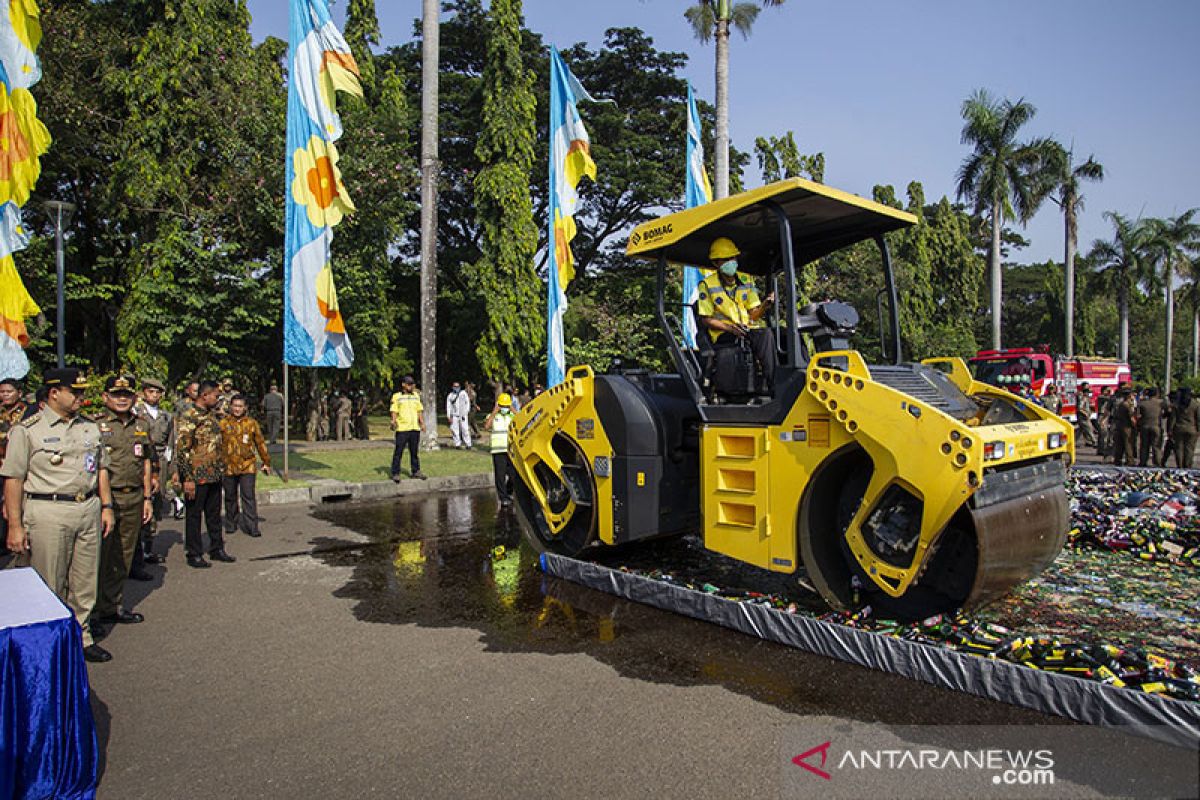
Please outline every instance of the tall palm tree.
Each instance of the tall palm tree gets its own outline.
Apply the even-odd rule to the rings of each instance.
[[[973,152],[961,163],[957,176],[957,196],[973,200],[976,214],[988,210],[992,236],[989,255],[991,282],[992,348],[1001,348],[1001,233],[1006,220],[1015,220],[1024,224],[1033,216],[1051,186],[1046,177],[1054,160],[1050,141],[1044,138],[1017,142],[1018,131],[1037,113],[1035,107],[1022,99],[1015,102],[994,98],[985,89],[979,89],[964,102],[962,108],[964,123],[961,142],[973,146]]]
[[[1146,275],[1146,263],[1150,260],[1147,256],[1145,245],[1149,238],[1145,220],[1134,220],[1115,212],[1105,212],[1104,217],[1115,227],[1111,240],[1096,240],[1091,247],[1090,258],[1097,265],[1100,278],[1111,289],[1116,291],[1119,317],[1119,334],[1118,359],[1127,363],[1129,354],[1129,330],[1130,294],[1136,282]]]
[[[1200,225],[1192,220],[1200,209],[1192,209],[1174,218],[1147,220],[1148,239],[1146,245],[1152,257],[1161,270],[1165,289],[1166,305],[1165,356],[1163,392],[1169,392],[1171,388],[1174,314],[1174,280],[1177,275],[1186,274],[1190,261],[1187,254],[1200,249]]]
[[[1200,375],[1200,257],[1188,259],[1185,276],[1189,281],[1182,290],[1184,299],[1192,311],[1192,343],[1190,365],[1190,376],[1194,378]]]
[[[729,55],[728,44],[729,32],[731,24],[747,39],[761,7],[780,6],[785,0],[760,0],[759,4],[729,0],[700,0],[697,4],[688,8],[684,15],[692,26],[695,35],[703,44],[715,39],[716,48],[715,77],[716,111],[714,164],[716,180],[714,190],[716,200],[728,196],[729,182],[729,138],[728,127],[729,117],[728,94]]]
[[[1091,155],[1081,164],[1075,165],[1073,152],[1055,143],[1050,147],[1052,158],[1050,163],[1049,176],[1054,184],[1053,200],[1063,212],[1065,229],[1064,260],[1065,292],[1065,355],[1070,359],[1074,354],[1075,259],[1078,241],[1077,215],[1084,207],[1084,198],[1081,192],[1081,182],[1086,181],[1103,181],[1104,173],[1102,165]]]
[[[423,0],[422,21],[422,65],[421,132],[420,289],[421,389],[423,406],[431,411],[425,417],[425,429],[421,434],[422,449],[437,449],[436,321],[437,285],[437,216],[439,159],[438,150],[438,129],[440,9],[440,0]]]

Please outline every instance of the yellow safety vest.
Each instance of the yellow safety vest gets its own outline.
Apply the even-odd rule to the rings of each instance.
[[[499,412],[493,417],[490,440],[490,453],[500,453],[507,452],[508,446],[508,432],[513,416],[511,413]]]

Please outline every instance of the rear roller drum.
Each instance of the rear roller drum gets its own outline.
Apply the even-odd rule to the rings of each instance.
[[[526,538],[538,552],[549,552],[570,557],[576,557],[593,542],[596,532],[595,494],[593,477],[586,457],[569,437],[557,433],[551,445],[563,464],[561,479],[543,463],[536,464],[532,472],[546,498],[547,508],[542,506],[531,489],[513,471],[510,475],[513,485],[514,501]],[[547,520],[547,509],[552,516],[557,516],[570,507],[573,500],[574,508],[568,521],[557,533],[553,532]]]

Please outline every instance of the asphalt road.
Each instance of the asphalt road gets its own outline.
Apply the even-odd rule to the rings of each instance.
[[[1062,723],[1038,714],[827,660],[541,577],[516,547],[512,522],[498,519],[490,492],[318,510],[295,506],[266,508],[263,539],[230,536],[228,548],[240,560],[201,571],[185,567],[178,523],[169,523],[159,545],[171,544],[166,569],[153,584],[131,584],[146,623],[119,627],[103,642],[116,658],[89,668],[103,761],[101,798],[582,797],[777,797],[786,760],[780,748],[800,723],[979,724]],[[491,549],[504,543],[509,554],[497,559]]]

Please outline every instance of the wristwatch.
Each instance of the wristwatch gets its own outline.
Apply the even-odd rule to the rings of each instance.
[[[108,510],[114,509],[114,505],[111,503],[102,503],[101,508],[104,509],[110,509]]]

